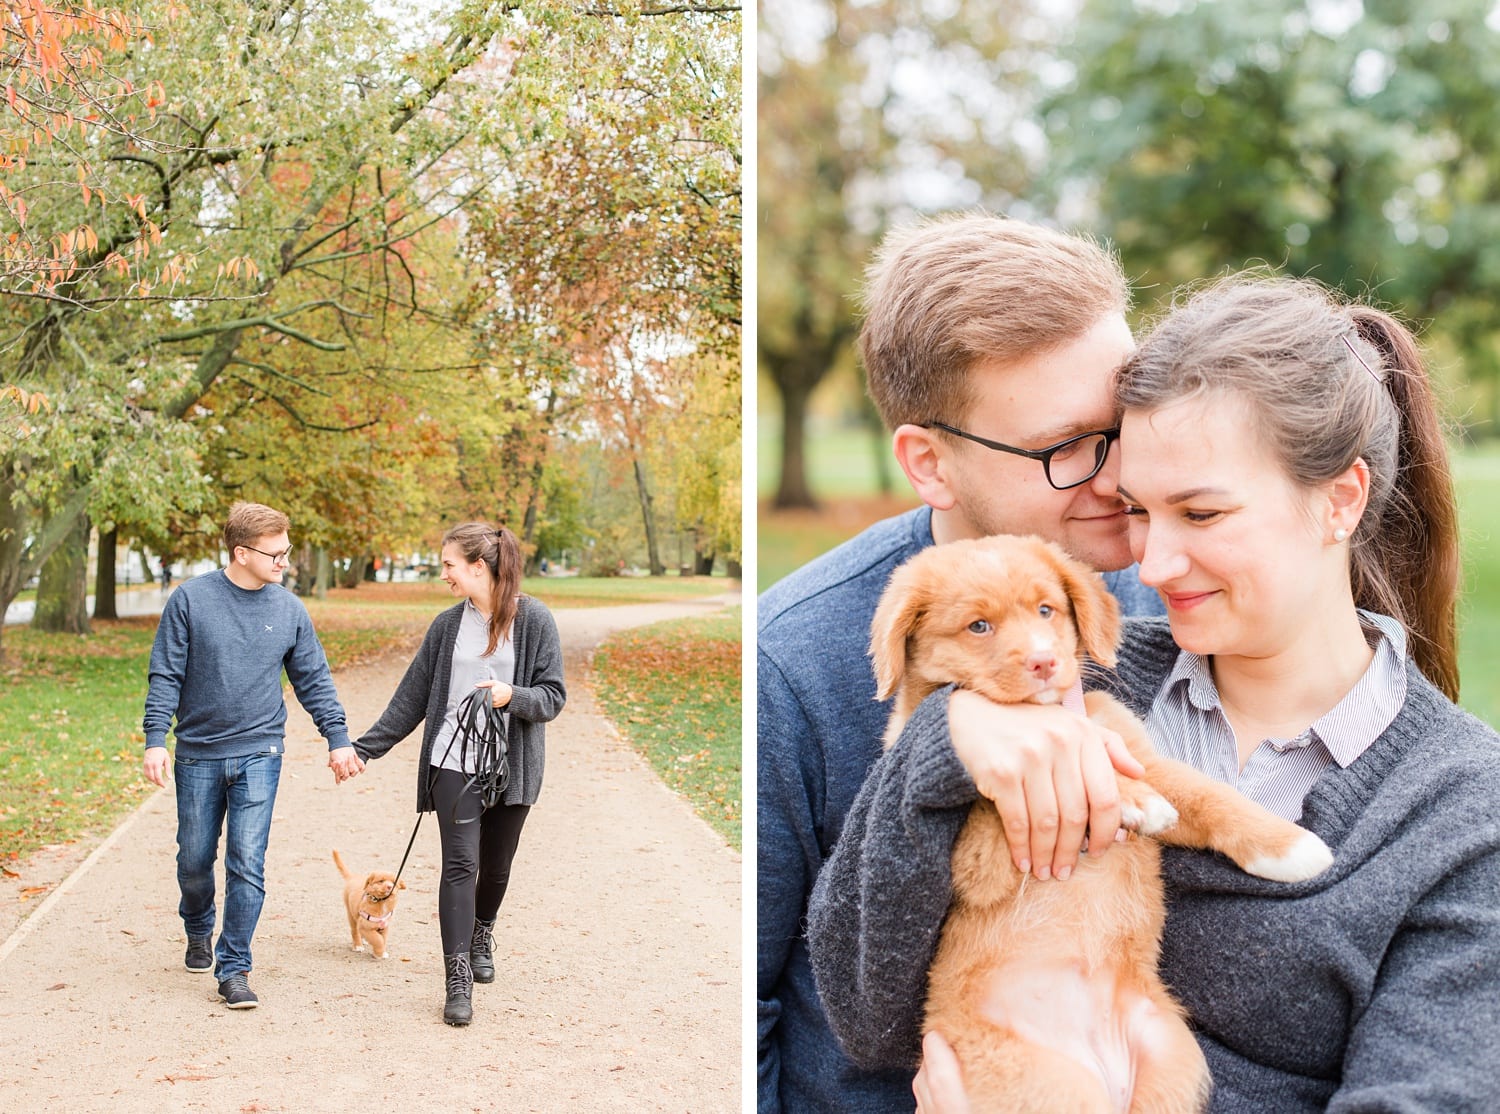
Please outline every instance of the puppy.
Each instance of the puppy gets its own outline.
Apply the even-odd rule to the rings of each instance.
[[[924,1024],[950,1041],[961,1063],[973,1111],[1018,1114],[1191,1114],[1204,1108],[1211,1084],[1206,1064],[1179,1008],[1156,973],[1166,909],[1156,841],[1132,837],[1098,857],[1084,856],[1068,881],[1027,885],[1011,860],[1000,817],[983,797],[973,807],[952,853],[953,896],[932,968]],[[922,698],[950,682],[1001,703],[1059,703],[1078,680],[1082,654],[1112,667],[1120,629],[1118,606],[1097,575],[1053,545],[1034,538],[994,537],[931,547],[900,567],[889,582],[872,623],[871,650],[880,698],[896,697],[885,740],[890,746]],[[1140,721],[1108,694],[1090,692],[1084,702],[1089,717],[1117,731],[1147,771],[1144,780],[1119,778],[1125,827],[1172,844],[1219,850],[1251,874],[1282,881],[1310,879],[1333,862],[1323,841],[1192,768],[1154,754]]]
[[[353,950],[362,951],[367,941],[375,958],[388,959],[386,948],[390,922],[397,903],[396,889],[406,889],[405,883],[389,872],[371,872],[361,879],[347,868],[337,849],[332,851],[333,859],[345,881],[343,896],[349,923]]]

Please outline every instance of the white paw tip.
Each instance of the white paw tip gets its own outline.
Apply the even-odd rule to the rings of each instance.
[[[1159,796],[1149,796],[1141,807],[1127,803],[1122,806],[1122,826],[1126,829],[1145,836],[1156,835],[1171,828],[1177,824],[1179,817],[1177,810],[1164,798]]]
[[[1245,869],[1248,873],[1274,881],[1287,882],[1298,882],[1313,878],[1325,871],[1333,862],[1332,852],[1315,833],[1308,832],[1303,834],[1284,856],[1258,858],[1246,864]]]

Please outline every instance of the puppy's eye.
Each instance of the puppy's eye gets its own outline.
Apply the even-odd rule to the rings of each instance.
[[[1055,608],[1048,604],[1042,604],[1039,608],[1039,615],[1045,619],[1050,619],[1055,613]]]
[[[991,625],[987,620],[979,619],[969,623],[968,629],[970,632],[981,635],[989,633],[991,629]]]

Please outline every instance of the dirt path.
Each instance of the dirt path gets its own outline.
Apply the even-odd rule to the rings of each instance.
[[[548,731],[547,780],[526,826],[497,932],[497,981],[475,989],[475,1022],[465,1030],[444,1026],[436,901],[439,854],[436,824],[424,820],[408,865],[387,962],[351,951],[331,849],[337,846],[354,870],[394,869],[412,831],[417,748],[415,736],[341,787],[326,769],[326,747],[294,700],[289,701],[288,746],[268,855],[268,898],[255,939],[257,1010],[228,1012],[216,998],[212,976],[185,973],[175,877],[175,803],[170,789],[156,793],[79,866],[57,852],[55,867],[78,867],[0,947],[0,1107],[7,1111],[295,1111],[406,1110],[477,1111],[738,1111],[740,1107],[741,858],[662,785],[601,715],[584,682],[591,648],[613,630],[721,607],[717,601],[555,612],[567,655],[568,706]],[[354,733],[368,726],[384,707],[408,660],[389,656],[334,675]]]

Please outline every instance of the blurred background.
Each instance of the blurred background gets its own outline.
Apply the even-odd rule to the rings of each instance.
[[[1481,0],[1269,0],[1254,5],[1187,0],[762,0],[759,9],[758,462],[760,589],[881,517],[915,504],[864,389],[853,346],[861,271],[884,230],[927,213],[974,206],[1097,235],[1118,250],[1135,290],[1135,325],[1149,321],[1179,284],[1256,263],[1316,277],[1394,310],[1419,330],[1448,407],[1463,520],[1466,580],[1460,618],[1464,704],[1500,724],[1500,698],[1488,691],[1500,659],[1500,370],[1500,137],[1500,2]]]

